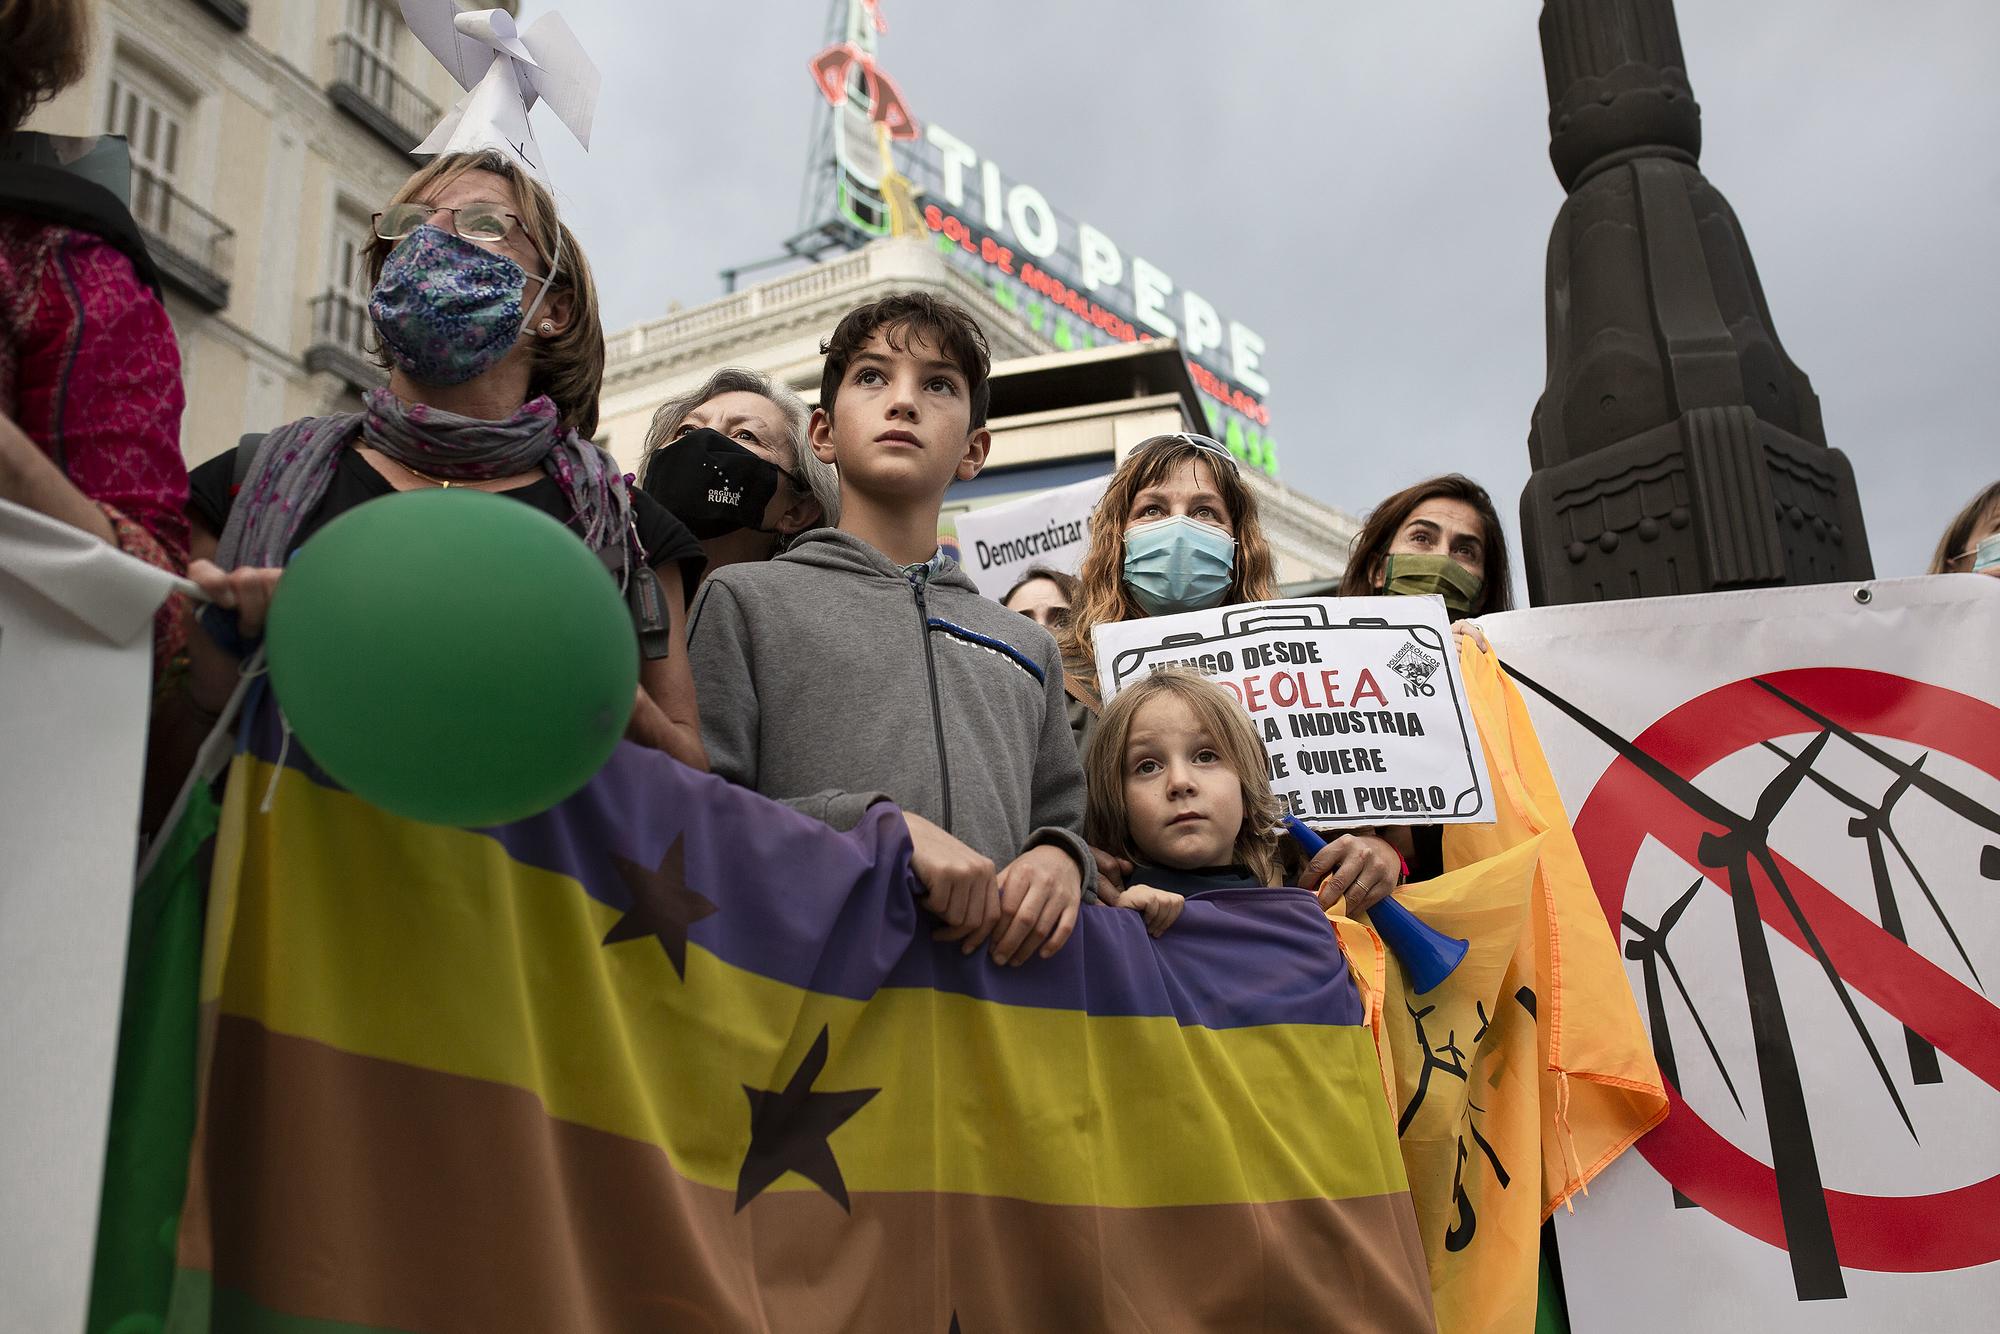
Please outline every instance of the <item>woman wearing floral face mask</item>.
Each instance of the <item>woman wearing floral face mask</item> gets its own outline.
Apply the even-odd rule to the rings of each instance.
[[[684,602],[701,570],[701,551],[686,528],[645,495],[630,489],[607,453],[591,443],[605,358],[595,292],[587,263],[545,189],[496,152],[443,156],[414,174],[378,217],[368,260],[375,282],[369,309],[390,373],[388,387],[367,392],[362,412],[303,419],[273,431],[247,460],[226,453],[191,474],[192,576],[220,607],[234,611],[237,637],[258,636],[284,561],[337,514],[384,494],[455,486],[506,494],[554,515],[599,552],[629,598],[645,656],[628,736],[706,768],[683,640]],[[239,660],[209,634],[193,636],[187,698],[197,719],[220,708],[234,685]]]
[[[1096,625],[1276,598],[1273,560],[1259,521],[1256,498],[1227,449],[1209,437],[1183,433],[1148,438],[1126,455],[1093,514],[1088,548],[1080,569],[1071,619],[1058,635],[1070,705],[1070,721],[1081,748],[1087,747],[1100,709],[1092,633]],[[1318,889],[1324,905],[1349,894],[1351,907],[1389,893],[1398,881],[1401,859],[1389,843],[1368,833],[1353,833],[1332,841],[1298,883]],[[1099,850],[1100,895],[1113,902],[1126,864]]]

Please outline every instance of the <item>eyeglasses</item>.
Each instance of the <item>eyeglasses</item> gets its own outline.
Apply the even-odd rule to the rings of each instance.
[[[521,221],[517,216],[493,203],[480,201],[456,208],[421,202],[398,203],[373,216],[376,235],[385,240],[404,239],[439,212],[451,214],[455,233],[464,239],[479,243],[497,243],[503,241]]]
[[[1194,433],[1181,432],[1155,437],[1143,443],[1137,452],[1167,447],[1176,442],[1184,443],[1227,464],[1232,474],[1239,470],[1238,460],[1222,443],[1208,436]]]

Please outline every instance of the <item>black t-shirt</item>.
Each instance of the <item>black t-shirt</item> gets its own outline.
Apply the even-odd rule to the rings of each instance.
[[[702,549],[687,527],[651,496],[635,488],[630,491],[634,519],[647,563],[656,569],[671,561],[679,567],[685,599],[691,601],[706,562]],[[356,450],[343,450],[324,498],[303,521],[296,539],[301,545],[334,518],[362,503],[395,492],[393,485]],[[232,449],[195,467],[189,474],[189,514],[219,536],[233,506],[236,450]],[[575,528],[571,507],[554,479],[545,475],[521,487],[498,493],[520,500]]]
[[[1125,878],[1127,884],[1146,885],[1185,897],[1213,890],[1230,889],[1265,888],[1250,872],[1246,866],[1234,864],[1189,870],[1162,867],[1136,861],[1134,871]]]

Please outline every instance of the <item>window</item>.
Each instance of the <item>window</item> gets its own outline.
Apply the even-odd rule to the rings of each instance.
[[[310,300],[311,334],[301,360],[308,373],[330,373],[357,393],[382,384],[385,379],[370,357],[371,326],[368,315],[369,285],[365,252],[372,234],[369,212],[349,198],[341,198],[334,211],[328,243],[326,272],[321,292]]]
[[[132,207],[135,218],[145,225],[164,232],[172,206],[171,193],[181,177],[184,137],[191,109],[186,98],[177,95],[163,82],[127,61],[119,60],[111,77],[105,119],[107,132],[124,136],[129,144],[133,173]]]
[[[329,267],[330,288],[365,306],[370,294],[366,271],[365,252],[370,239],[371,223],[369,214],[353,205],[344,202],[336,212],[332,252]]]
[[[211,312],[227,306],[234,230],[189,198],[206,191],[206,180],[187,190],[189,175],[202,176],[206,166],[194,151],[195,99],[190,91],[135,52],[121,48],[114,59],[102,116],[106,131],[126,138],[132,166],[130,206],[133,217],[145,231],[160,275]]]
[[[402,24],[394,6],[383,0],[347,0],[347,31],[355,39],[360,51],[354,81],[357,88],[365,97],[379,105],[390,106],[392,99],[396,51]]]

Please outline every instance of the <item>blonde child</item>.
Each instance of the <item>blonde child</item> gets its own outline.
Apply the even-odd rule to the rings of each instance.
[[[1267,779],[1264,750],[1247,715],[1227,692],[1189,671],[1168,668],[1124,689],[1103,711],[1085,757],[1087,792],[1086,838],[1092,846],[1134,863],[1124,889],[1104,894],[1105,902],[1140,911],[1152,936],[1160,936],[1180,915],[1186,896],[1208,890],[1275,886],[1283,883],[1275,830],[1280,808]]]

